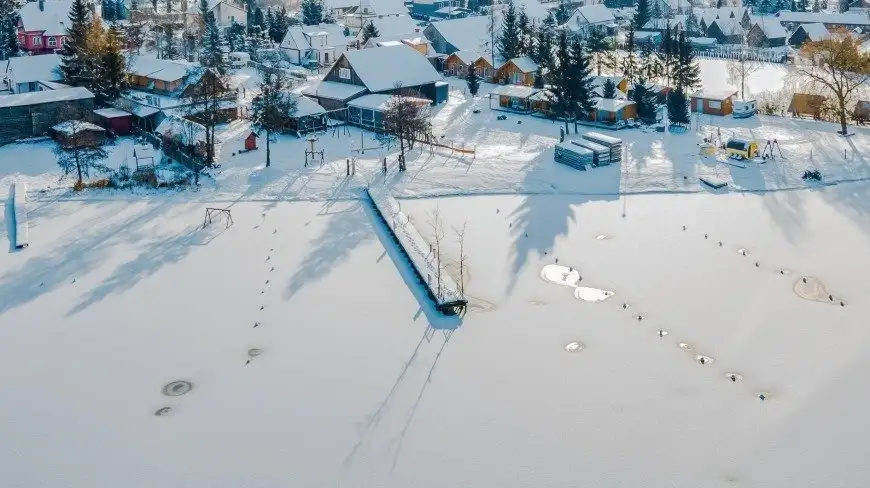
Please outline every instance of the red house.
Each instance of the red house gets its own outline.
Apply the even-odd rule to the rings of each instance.
[[[18,26],[18,40],[23,49],[34,54],[51,53],[61,49],[69,21],[68,17],[72,4],[72,0],[40,0],[36,2],[29,2],[24,4],[20,10],[20,20]]]
[[[257,148],[256,138],[258,137],[256,133],[251,132],[246,138],[244,142],[245,150],[247,151],[256,150]]]

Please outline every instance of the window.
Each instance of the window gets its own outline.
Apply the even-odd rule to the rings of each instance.
[[[32,45],[37,46],[41,45],[42,43],[42,38],[39,36],[36,36],[32,37]]]
[[[52,37],[49,37],[47,43],[48,46],[51,47],[55,47],[57,43],[56,38]]]
[[[718,101],[711,100],[708,102],[709,108],[714,109],[721,109],[721,103],[722,102]]]
[[[351,73],[350,69],[346,68],[339,68],[339,78],[349,80],[351,79]]]
[[[324,63],[329,63],[329,53],[324,53]]]

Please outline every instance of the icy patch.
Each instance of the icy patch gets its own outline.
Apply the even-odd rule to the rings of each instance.
[[[155,411],[154,414],[156,416],[164,416],[168,415],[171,411],[171,407],[165,406],[167,407],[162,407]]]
[[[585,344],[579,341],[575,341],[569,343],[564,346],[565,351],[568,352],[578,352],[585,348]]]
[[[566,286],[575,287],[582,280],[578,270],[564,266],[558,265],[545,265],[541,272],[541,278],[549,282]]]
[[[575,298],[589,302],[593,302],[602,301],[614,295],[614,292],[590,287],[576,287],[574,293]]]
[[[178,381],[174,381],[167,384],[163,387],[163,394],[167,396],[180,396],[185,394],[191,391],[193,386],[191,382],[187,381],[180,380]]]
[[[827,291],[824,285],[819,279],[812,277],[803,277],[795,282],[793,289],[796,295],[806,300],[827,303],[834,305],[841,305],[842,301]]]
[[[256,348],[251,348],[253,349],[249,349],[247,353],[249,358],[254,358],[262,354],[262,349]]]

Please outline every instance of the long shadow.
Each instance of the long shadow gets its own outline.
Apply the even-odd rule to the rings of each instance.
[[[217,222],[204,229],[198,225],[170,238],[156,240],[147,248],[140,251],[137,257],[121,265],[107,278],[99,285],[88,292],[84,299],[75,306],[66,315],[72,316],[99,302],[111,294],[119,294],[130,289],[138,282],[145,278],[154,274],[164,265],[179,262],[197,246],[205,245],[227,230],[223,222]]]
[[[352,207],[344,211],[330,213],[325,215],[328,220],[326,227],[320,235],[310,242],[310,251],[300,266],[290,278],[289,283],[284,293],[284,298],[289,299],[301,290],[305,286],[325,276],[332,267],[344,260],[353,249],[370,239],[369,225],[366,221],[367,214],[364,209],[365,205],[360,202],[355,202]]]
[[[30,302],[45,294],[53,291],[77,277],[81,277],[101,265],[104,251],[117,244],[118,240],[135,241],[140,237],[139,229],[151,221],[166,208],[166,204],[150,206],[145,210],[122,221],[99,225],[95,227],[81,226],[83,233],[73,237],[53,255],[31,257],[21,269],[0,276],[0,314],[7,311]],[[88,229],[98,229],[89,232]]]
[[[10,192],[4,206],[4,225],[6,234],[9,244],[9,252],[13,252],[15,248],[16,234],[14,215],[14,209],[13,204],[14,196],[10,190]]]

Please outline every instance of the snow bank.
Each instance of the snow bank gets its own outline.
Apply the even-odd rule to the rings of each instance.
[[[435,253],[429,250],[433,247],[419,232],[410,221],[407,215],[401,211],[398,201],[387,193],[383,186],[376,189],[369,188],[367,192],[375,207],[409,258],[420,278],[426,285],[438,309],[443,310],[467,303],[458,286],[444,266],[435,259]],[[440,271],[440,290],[437,284]]]

